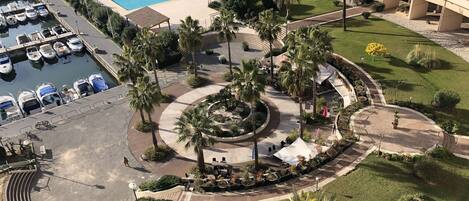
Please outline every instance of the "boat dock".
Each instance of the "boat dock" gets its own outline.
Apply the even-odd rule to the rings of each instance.
[[[13,10],[12,10],[5,6],[4,7],[0,7],[0,14],[4,15],[8,15],[12,13],[24,12],[26,7],[30,6],[34,8],[36,8],[40,6],[44,6],[46,4],[42,3],[37,3],[31,4],[26,2],[26,4],[22,5],[18,5],[21,6],[17,8]]]
[[[61,34],[61,35],[49,37],[44,39],[33,41],[31,41],[27,43],[19,45],[17,45],[9,47],[2,48],[0,49],[0,53],[8,53],[17,51],[22,50],[24,50],[29,47],[35,46],[39,46],[43,44],[50,43],[52,43],[59,40],[63,40],[72,37],[73,37],[76,35],[72,32],[68,32]]]

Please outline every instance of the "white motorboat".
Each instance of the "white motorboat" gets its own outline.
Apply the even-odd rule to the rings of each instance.
[[[28,16],[26,17],[32,20],[36,20],[38,18],[38,14],[36,10],[37,9],[32,8],[34,7],[29,6],[27,7],[26,7],[25,11],[25,15]]]
[[[29,37],[31,40],[32,41],[42,41],[40,40],[44,39],[41,33],[39,32],[35,32],[31,33]]]
[[[57,54],[57,56],[61,57],[64,56],[69,55],[71,52],[69,48],[63,43],[58,41],[53,44],[53,47]]]
[[[0,53],[0,74],[8,74],[13,70],[13,66],[10,57],[5,53]]]
[[[84,97],[93,94],[93,89],[91,85],[88,81],[87,79],[80,79],[76,81],[75,81],[73,85],[73,87],[80,97]]]
[[[16,40],[18,45],[20,45],[31,42],[30,38],[25,34],[21,34],[17,36],[16,35]]]
[[[23,12],[21,13],[19,13],[15,15],[15,19],[16,18],[18,22],[22,23],[26,22],[27,18],[26,14]]]
[[[68,88],[68,87],[64,85],[62,90],[63,100],[66,102],[64,103],[69,103],[80,98],[79,94],[77,93],[75,89],[71,88]]]
[[[52,59],[56,58],[56,53],[50,44],[45,44],[40,46],[39,51],[42,55],[44,58],[48,59]]]
[[[64,104],[63,100],[56,88],[53,84],[47,83],[43,83],[36,88],[36,93],[39,100],[42,104],[45,109],[50,109],[61,105]]]
[[[59,26],[55,26],[51,28],[51,31],[56,35],[60,35],[65,33],[68,32],[62,25],[57,25]]]
[[[35,46],[31,46],[33,47],[28,47],[26,50],[26,54],[28,59],[31,61],[36,62],[40,62],[42,60],[42,56],[40,52],[39,53],[39,49]]]
[[[0,29],[4,29],[8,27],[8,25],[6,19],[3,15],[0,15]]]
[[[12,3],[8,3],[7,6],[10,11],[16,11],[18,9],[18,5],[17,2],[10,2]]]
[[[71,38],[69,38],[66,42],[66,43],[73,52],[81,52],[83,50],[84,46],[82,42],[79,38],[75,37]]]
[[[11,96],[0,96],[0,125],[2,125],[13,121],[22,118],[23,116],[20,109],[17,104],[15,99]]]
[[[6,16],[6,21],[8,25],[13,26],[17,24],[17,20],[15,16],[13,15],[9,15],[11,16]]]
[[[34,91],[28,90],[26,90],[19,93],[18,98],[18,104],[20,108],[23,112],[23,114],[28,115],[34,114],[42,112],[43,109],[41,104]]]
[[[102,75],[98,73],[99,74],[93,74],[89,76],[89,82],[93,88],[94,92],[97,93],[104,91],[108,89],[110,89],[109,88],[105,81],[103,76]]]
[[[41,34],[44,39],[47,38],[54,36],[55,36],[55,32],[54,34],[50,29],[46,28],[42,30],[41,29]]]
[[[43,17],[47,17],[49,14],[49,12],[45,6],[39,6],[37,7],[37,11],[39,15],[39,16]]]

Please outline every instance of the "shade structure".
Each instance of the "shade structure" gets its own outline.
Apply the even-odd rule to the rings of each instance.
[[[274,154],[274,156],[287,163],[291,165],[295,165],[299,162],[299,157],[304,157],[306,161],[307,161],[315,157],[318,153],[316,149],[312,148],[305,143],[301,138],[297,138],[292,144],[288,146],[283,148]]]

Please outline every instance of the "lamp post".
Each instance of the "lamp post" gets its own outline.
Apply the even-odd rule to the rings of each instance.
[[[155,79],[156,84],[159,90],[160,90],[159,82],[157,74],[157,70],[155,69],[159,68],[159,63],[158,59],[155,59],[155,66],[153,67],[153,71]]]
[[[316,185],[316,191],[319,191],[319,177],[315,177]]]
[[[136,201],[137,201],[137,197],[136,192],[138,188],[137,184],[136,184],[132,182],[130,183],[129,183],[128,187],[132,190],[135,200]]]

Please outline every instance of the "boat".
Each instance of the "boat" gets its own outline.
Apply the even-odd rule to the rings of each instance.
[[[51,28],[51,31],[56,35],[60,35],[65,33],[68,32],[62,25],[57,25],[59,26],[55,26]]]
[[[97,93],[104,91],[108,89],[110,89],[109,88],[104,79],[102,75],[98,73],[99,74],[93,74],[89,76],[89,82],[93,88],[94,92]]]
[[[8,74],[13,70],[13,66],[10,57],[5,53],[0,53],[0,74]]]
[[[25,13],[23,12],[21,13],[19,13],[15,15],[15,19],[16,18],[18,22],[23,23],[27,21],[27,17]]]
[[[7,28],[8,24],[5,17],[2,15],[0,15],[0,29],[4,29]]]
[[[48,59],[52,59],[56,58],[56,53],[50,44],[45,44],[40,46],[39,51],[42,55],[44,58]]]
[[[87,79],[80,79],[76,81],[75,81],[73,85],[73,87],[80,97],[83,97],[91,95],[93,92],[93,88],[90,83],[89,83]]]
[[[42,56],[40,52],[39,53],[39,49],[35,46],[31,46],[33,47],[28,47],[26,50],[26,54],[28,59],[31,61],[36,62],[40,62],[42,60]]]
[[[41,34],[44,39],[47,38],[54,36],[55,36],[55,32],[54,34],[50,29],[46,28],[42,30],[41,33]]]
[[[71,52],[69,48],[63,43],[59,41],[53,44],[53,47],[57,54],[57,56],[61,57],[64,56],[69,55]]]
[[[10,2],[12,3],[8,3],[7,6],[10,11],[14,11],[18,10],[18,3],[16,2]]]
[[[37,9],[32,8],[34,7],[29,6],[25,9],[25,13],[27,17],[28,18],[32,20],[36,20],[38,18],[38,14],[36,10]]]
[[[43,83],[36,88],[36,93],[39,100],[45,109],[50,109],[61,105],[64,104],[63,100],[60,95],[56,88],[53,84],[47,83]]]
[[[13,15],[8,16],[6,17],[6,21],[8,25],[13,26],[17,24],[17,20],[15,16]]]
[[[16,40],[18,45],[20,45],[31,42],[30,38],[25,34],[21,34],[17,36],[16,35]]]
[[[23,117],[23,116],[20,109],[13,96],[0,96],[0,124],[5,124],[21,118]]]
[[[31,41],[42,41],[40,40],[44,39],[41,33],[39,32],[35,32],[31,33],[29,37],[30,37]]]
[[[71,38],[66,41],[66,43],[73,52],[81,52],[83,50],[84,46],[82,42],[79,38],[75,37]]]
[[[42,112],[43,109],[41,104],[34,91],[30,90],[26,90],[21,92],[20,92],[18,96],[18,104],[23,113],[23,114],[28,115],[34,114]]]
[[[65,85],[64,84],[62,91],[62,96],[65,103],[69,103],[80,98],[79,94],[77,93],[75,89],[71,88],[69,88]]]
[[[42,6],[38,6],[37,9],[37,11],[39,15],[39,16],[43,17],[47,17],[49,14],[49,12],[46,7],[41,5]]]

